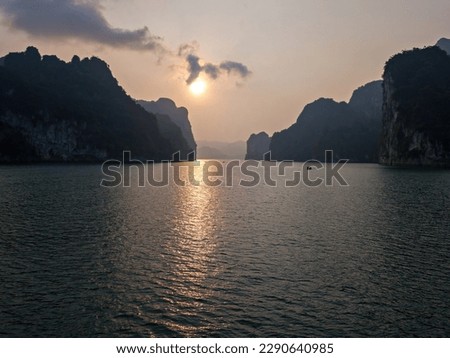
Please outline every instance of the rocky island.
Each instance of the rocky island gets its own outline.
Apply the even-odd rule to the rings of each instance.
[[[295,123],[289,128],[274,134],[270,142],[271,155],[273,160],[284,160],[305,161],[313,159],[324,161],[325,150],[333,150],[335,158],[341,158],[348,159],[353,162],[376,162],[378,154],[378,144],[381,127],[381,116],[382,90],[381,81],[374,81],[355,90],[349,102],[337,102],[332,99],[321,98],[305,106]]]
[[[160,128],[158,117],[148,112],[134,101],[117,82],[107,64],[99,58],[94,57],[82,59],[75,55],[71,62],[67,63],[54,56],[41,56],[37,48],[29,47],[22,53],[11,53],[0,59],[0,162],[7,163],[34,162],[94,162],[114,158],[122,158],[122,151],[131,151],[133,157],[144,160],[156,160],[171,159],[174,152],[181,151],[188,152],[193,148],[183,136],[181,129],[167,122],[165,128]]]
[[[261,133],[251,135],[247,142],[247,153],[245,157],[246,160],[262,160],[266,159],[265,154],[269,152],[271,139],[268,134],[264,132],[259,132]]]
[[[382,134],[381,138],[379,162],[384,165],[405,166],[450,167],[450,56],[438,46],[421,49],[415,49],[403,52],[392,57],[386,64],[383,77],[384,81]]]
[[[168,98],[161,98],[156,101],[151,101],[141,100],[135,101],[147,111],[154,114],[158,120],[159,127],[163,134],[166,133],[169,138],[177,138],[179,130],[187,144],[187,150],[181,150],[182,157],[184,158],[192,152],[196,151],[197,146],[188,116],[188,110],[184,107],[177,107],[174,101]]]

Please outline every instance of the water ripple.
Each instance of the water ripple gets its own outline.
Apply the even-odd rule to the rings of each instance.
[[[350,165],[344,168],[350,187],[289,188],[260,186],[253,188],[200,187],[134,188],[103,189],[98,184],[101,178],[98,166],[0,166],[0,336],[17,337],[297,337],[449,337],[450,330],[450,172],[443,171],[394,170],[373,165]]]

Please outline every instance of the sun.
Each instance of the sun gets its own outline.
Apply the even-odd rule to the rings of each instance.
[[[199,79],[197,79],[197,80],[190,84],[189,88],[192,94],[196,95],[194,96],[198,96],[202,95],[205,92],[206,88],[207,87],[205,82],[203,80]]]

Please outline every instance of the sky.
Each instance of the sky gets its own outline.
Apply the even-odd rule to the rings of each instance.
[[[435,44],[441,37],[450,38],[450,1],[443,0],[171,0],[0,0],[0,57],[10,52],[23,51],[29,45],[36,46],[42,54],[54,54],[69,62],[74,54],[84,57],[97,56],[106,61],[122,87],[135,99],[155,100],[161,97],[168,97],[187,109],[196,140],[234,141],[247,139],[251,133],[266,131],[269,135],[288,127],[294,122],[305,105],[321,97],[333,98],[338,101],[348,101],[354,89],[368,82],[381,78],[384,64],[391,56],[403,50]]]

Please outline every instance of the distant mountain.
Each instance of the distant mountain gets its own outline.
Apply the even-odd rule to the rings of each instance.
[[[147,111],[154,114],[167,116],[180,128],[183,135],[191,151],[195,151],[197,146],[193,135],[191,125],[188,116],[188,110],[184,107],[177,107],[174,101],[170,99],[166,98],[161,98],[156,101],[152,101],[138,100],[137,103],[143,107]],[[159,117],[162,118],[168,118],[166,117]]]
[[[299,116],[295,124],[287,129],[273,135],[270,146],[272,159],[281,160],[305,161],[313,159],[324,161],[325,150],[333,150],[335,159],[343,158],[355,162],[377,162],[377,149],[381,127],[382,81],[374,81],[355,90],[349,103],[343,102],[338,103],[331,99],[321,98],[312,103],[307,105]]]
[[[450,39],[442,38],[436,43],[436,46],[440,47],[441,49],[445,51],[450,55]]]
[[[229,158],[229,155],[226,154],[222,152],[218,149],[213,147],[206,146],[202,146],[197,148],[197,158],[200,159],[236,159],[234,158]]]
[[[262,160],[266,159],[265,156],[266,153],[269,152],[270,148],[271,139],[268,134],[264,132],[261,132],[257,134],[252,134],[247,141],[247,150],[245,158],[247,160]]]
[[[227,142],[213,141],[198,141],[197,158],[202,159],[244,159],[245,154],[246,150],[245,147],[246,145],[244,141]]]
[[[435,46],[422,49],[414,49],[410,51],[405,51],[392,57],[386,64],[383,77],[384,81],[383,116],[382,139],[380,149],[380,163],[387,165],[429,166],[450,167],[450,57],[440,48]],[[444,43],[441,39],[440,44]]]
[[[81,59],[75,55],[70,63],[63,62],[55,56],[41,56],[36,48],[30,47],[23,53],[10,53],[0,60],[0,162],[72,161],[100,161],[111,158],[122,158],[122,151],[131,151],[134,158],[159,160],[170,159],[172,154],[180,148],[187,149],[188,145],[181,134],[173,132],[171,137],[164,136],[158,127],[158,120],[134,102],[119,85],[105,62],[96,57]]]

